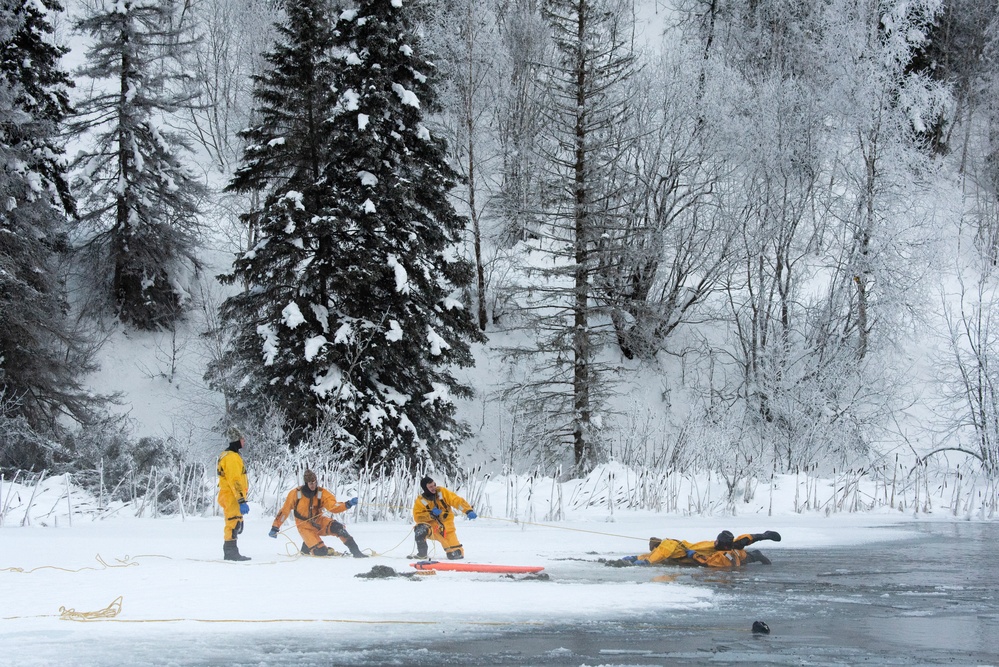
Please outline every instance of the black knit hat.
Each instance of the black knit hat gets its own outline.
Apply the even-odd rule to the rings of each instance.
[[[428,493],[428,485],[434,481],[430,476],[424,476],[420,482],[420,486],[423,492],[424,493]]]
[[[718,534],[715,543],[716,549],[723,550],[728,550],[733,548],[734,534],[727,530],[725,530]]]
[[[240,430],[235,426],[230,426],[227,430],[227,437],[230,447],[242,447],[242,442],[243,436]]]

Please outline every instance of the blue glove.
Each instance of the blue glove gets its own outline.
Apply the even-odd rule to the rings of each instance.
[[[687,558],[693,558],[696,554],[695,550],[691,550],[687,549],[685,554]]]
[[[649,561],[641,559],[635,559],[637,560],[633,563],[636,565],[641,566],[648,566],[651,564]]]
[[[637,560],[637,556],[633,555],[631,556],[622,557],[621,560],[627,562],[634,564]]]
[[[358,504],[358,498],[356,497],[352,497],[354,498],[349,499],[345,504],[348,509]]]
[[[430,513],[435,517],[439,517],[442,511],[438,508],[434,508],[430,510]]]
[[[248,503],[244,500],[239,503],[239,507],[241,515],[245,515],[249,513],[249,508]]]
[[[466,514],[467,518],[471,520],[473,520],[477,518],[477,514],[473,510],[469,510]]]
[[[272,527],[267,535],[272,538],[276,538],[278,534],[278,528],[274,527]]]

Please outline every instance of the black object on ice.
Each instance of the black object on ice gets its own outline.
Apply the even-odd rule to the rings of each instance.
[[[770,634],[770,628],[765,622],[761,621],[755,621],[752,626],[752,632],[755,634]]]
[[[408,573],[399,573],[390,567],[382,565],[375,565],[369,572],[356,574],[355,577],[360,578],[368,578],[379,579],[397,577],[415,578],[416,572]]]

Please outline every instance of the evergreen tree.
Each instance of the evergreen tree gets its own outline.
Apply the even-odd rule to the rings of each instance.
[[[72,84],[58,65],[65,50],[53,44],[48,14],[62,10],[57,1],[1,0],[0,5],[0,209],[0,421],[6,426],[18,421],[37,433],[52,433],[61,414],[82,422],[89,420],[97,400],[82,389],[78,376],[92,368],[83,358],[81,342],[67,321],[67,307],[57,270],[58,254],[66,248],[65,237],[66,214],[74,208],[57,139],[61,124],[70,111],[66,89]],[[9,430],[3,427],[0,466],[30,467],[44,464],[44,452],[29,446],[10,447]]]
[[[185,293],[180,281],[185,264],[197,268],[195,245],[199,224],[199,208],[206,189],[182,163],[179,154],[188,147],[183,136],[166,128],[164,118],[182,108],[194,97],[184,89],[188,78],[175,64],[191,46],[181,25],[171,21],[170,12],[175,3],[166,0],[98,0],[75,26],[94,40],[80,74],[104,83],[80,104],[76,131],[87,135],[94,147],[77,157],[74,185],[81,198],[81,227],[85,245],[99,262],[107,262],[112,299],[119,319],[146,330],[168,326],[182,315]]]
[[[245,163],[230,188],[260,194],[263,204],[244,218],[260,230],[257,245],[235,262],[231,280],[243,280],[250,288],[227,303],[227,314],[240,324],[232,356],[246,374],[240,407],[247,410],[275,401],[295,428],[308,429],[332,419],[340,426],[339,455],[359,462],[434,460],[444,466],[467,427],[456,423],[453,399],[471,393],[453,377],[450,367],[471,365],[470,342],[482,339],[470,314],[450,294],[471,282],[471,266],[454,251],[465,222],[446,197],[456,178],[445,160],[445,143],[424,126],[424,114],[436,110],[432,64],[424,58],[413,26],[420,5],[400,0],[362,0],[349,9],[335,8],[322,0],[286,2],[288,18],[268,59],[273,68],[258,81],[260,123],[249,131]]]

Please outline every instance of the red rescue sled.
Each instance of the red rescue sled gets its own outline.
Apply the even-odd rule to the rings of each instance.
[[[456,571],[494,573],[536,573],[542,571],[545,567],[539,566],[502,565],[462,562],[421,561],[409,564],[418,570]]]

